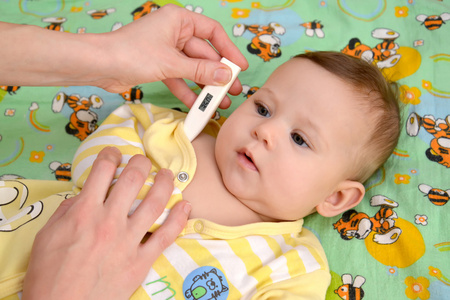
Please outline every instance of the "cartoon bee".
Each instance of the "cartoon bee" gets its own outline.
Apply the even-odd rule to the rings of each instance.
[[[445,21],[450,20],[450,13],[443,13],[440,15],[433,15],[429,16],[422,14],[418,15],[416,18],[417,21],[422,22],[421,25],[423,25],[429,30],[434,30],[438,29],[444,24],[446,24]]]
[[[64,30],[62,23],[66,22],[67,19],[63,17],[48,17],[42,19],[43,22],[50,23],[50,25],[49,25],[44,28],[51,30],[63,32]]]
[[[134,10],[131,14],[133,16],[133,20],[136,20],[160,8],[160,6],[151,1],[147,1],[139,7]]]
[[[69,163],[65,163],[63,164],[57,161],[54,161],[49,164],[49,168],[52,170],[55,175],[56,179],[59,181],[70,181],[71,179],[71,164]]]
[[[242,93],[246,99],[247,99],[257,92],[258,89],[259,91],[259,87],[253,86],[255,87],[251,87],[248,85],[244,85],[246,84],[242,85],[243,88]]]
[[[91,10],[87,11],[87,15],[88,14],[94,19],[100,19],[115,12],[117,10],[114,8],[107,8],[109,9],[101,10]]]
[[[446,190],[446,191],[443,190],[438,188],[434,188],[426,184],[420,184],[418,187],[421,192],[425,194],[425,196],[429,199],[431,203],[437,206],[442,206],[446,204],[449,201],[450,197],[450,190]]]
[[[16,91],[21,87],[19,86],[0,86],[0,90],[1,89],[7,92],[11,95],[16,94]]]
[[[128,102],[130,102],[138,104],[141,103],[141,99],[143,98],[143,93],[140,87],[136,86],[125,92],[119,94]]]
[[[324,37],[324,33],[322,29],[325,27],[320,23],[322,21],[318,21],[314,20],[315,21],[300,24],[300,26],[302,26],[306,28],[306,30],[305,32],[307,36],[312,37],[313,37],[315,33],[317,37],[322,38]]]
[[[363,298],[364,296],[364,292],[361,286],[365,283],[366,279],[363,277],[359,275],[357,275],[353,282],[352,276],[349,274],[343,274],[342,276],[342,280],[343,284],[339,288],[334,291],[341,299],[348,300],[359,300]]]

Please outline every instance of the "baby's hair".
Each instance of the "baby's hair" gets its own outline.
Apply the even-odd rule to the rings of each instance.
[[[372,131],[367,134],[365,146],[359,151],[359,159],[355,160],[354,170],[355,174],[354,178],[349,179],[364,182],[389,158],[397,144],[400,135],[401,127],[401,108],[398,95],[399,94],[397,84],[386,79],[381,72],[376,66],[361,59],[350,56],[339,52],[325,51],[320,51],[316,52],[309,52],[295,56],[294,58],[305,58],[315,63],[336,76],[351,86],[355,88],[358,93],[364,96],[361,101],[364,112],[370,115],[369,122],[373,121]]]

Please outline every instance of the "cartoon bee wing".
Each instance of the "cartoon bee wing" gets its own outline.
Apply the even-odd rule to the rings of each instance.
[[[203,8],[199,6],[195,7],[192,5],[186,5],[185,8],[193,12],[200,13],[200,15],[203,11]]]
[[[420,184],[418,187],[419,190],[426,195],[428,195],[428,194],[432,188],[432,187],[426,184]]]
[[[250,90],[251,87],[249,85],[243,84],[242,87],[242,94],[247,95]]]
[[[117,22],[113,24],[111,31],[114,31],[120,29],[122,26],[123,28],[123,23],[119,22]]]
[[[62,112],[61,111],[66,101],[67,97],[67,95],[63,92],[59,92],[54,98],[52,104],[52,111],[56,113]]]
[[[59,167],[61,166],[61,163],[57,161],[54,161],[49,164],[49,168],[54,171],[56,171],[58,168]]]
[[[416,20],[420,22],[424,22],[428,17],[429,16],[422,14],[420,14],[416,16]]]
[[[450,20],[450,13],[442,13],[440,16],[443,21],[445,21]]]
[[[325,35],[322,29],[318,28],[316,29],[315,30],[316,35],[320,38],[323,38]]]
[[[102,99],[98,96],[94,94],[92,95],[91,95],[89,99],[91,103],[93,108],[100,108],[103,104],[104,103]]]
[[[366,280],[363,276],[357,275],[354,280],[353,286],[356,288],[360,288],[365,282]]]
[[[106,8],[106,13],[109,14],[111,14],[115,12],[117,10],[114,8],[108,8],[107,10]]]
[[[312,37],[314,36],[314,30],[312,29],[306,29],[305,32],[307,36]]]
[[[343,274],[342,277],[342,281],[344,285],[347,284],[351,285],[353,281],[352,276],[351,274]]]
[[[67,21],[67,19],[63,17],[47,17],[42,19],[42,22],[50,23],[59,24],[63,23]]]

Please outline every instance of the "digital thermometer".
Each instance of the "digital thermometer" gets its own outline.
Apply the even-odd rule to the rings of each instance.
[[[223,58],[219,61],[229,66],[232,71],[232,78],[227,84],[220,86],[207,85],[203,89],[195,101],[186,118],[184,124],[184,131],[190,141],[193,141],[204,128],[215,112],[241,70],[241,68],[225,58]]]

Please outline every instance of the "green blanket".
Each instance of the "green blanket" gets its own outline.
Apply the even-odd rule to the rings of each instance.
[[[450,299],[450,235],[449,231],[450,155],[450,23],[450,5],[448,0],[400,0],[394,1],[380,0],[263,0],[259,1],[237,0],[161,0],[154,3],[160,5],[174,3],[218,20],[249,61],[250,68],[238,76],[245,86],[243,94],[232,98],[234,105],[227,111],[219,110],[221,118],[225,117],[251,94],[254,89],[261,86],[274,69],[294,55],[305,51],[328,50],[342,51],[374,61],[386,75],[399,82],[405,107],[402,133],[399,145],[386,164],[366,183],[367,195],[361,204],[354,209],[334,218],[324,218],[318,215],[307,217],[306,226],[320,238],[328,257],[333,279],[326,299]],[[80,143],[90,132],[86,126],[73,121],[76,111],[81,109],[93,112],[96,118],[91,125],[100,124],[110,112],[125,102],[126,95],[108,93],[96,87],[22,87],[0,86],[0,179],[15,178],[69,180],[72,157]],[[111,31],[116,23],[127,24],[143,14],[151,3],[140,0],[119,1],[95,0],[67,0],[14,1],[2,0],[0,4],[0,21],[28,24],[75,33]],[[167,89],[161,82],[137,86],[128,92],[132,101],[150,102],[167,107],[186,109]],[[260,40],[262,34],[269,36],[272,52]],[[54,99],[65,99],[63,107],[54,105]],[[84,99],[89,104],[73,104]],[[371,234],[359,235],[366,229]],[[195,84],[191,83],[192,90],[198,90]]]

